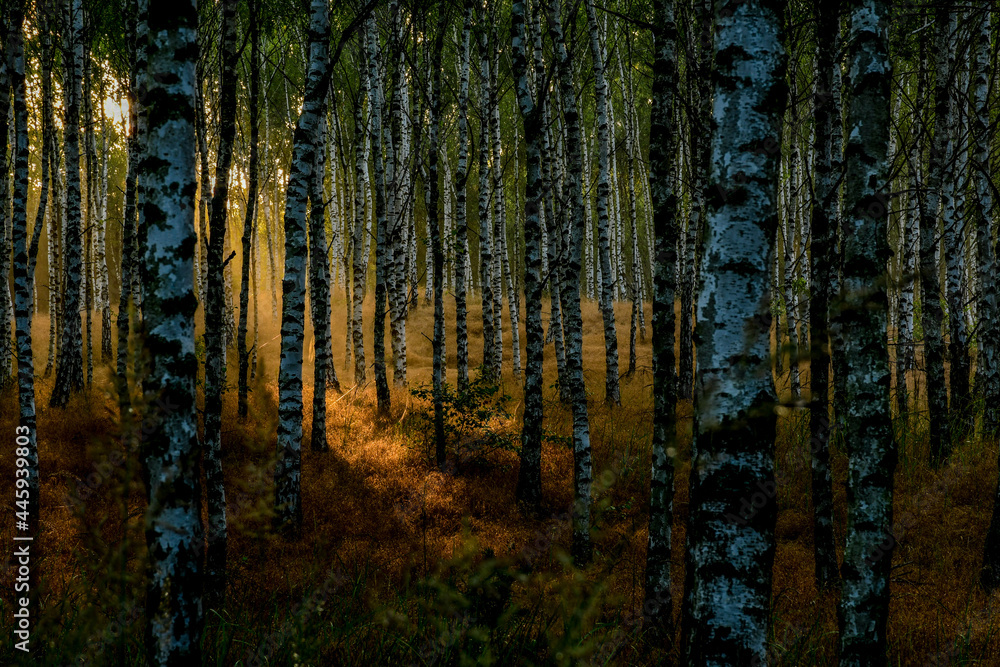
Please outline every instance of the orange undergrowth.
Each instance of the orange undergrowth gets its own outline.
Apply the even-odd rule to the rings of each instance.
[[[270,520],[280,339],[268,299],[261,297],[258,374],[252,384],[250,420],[236,418],[235,350],[231,350],[223,419],[223,452],[230,515],[228,599],[225,609],[209,612],[205,648],[212,664],[459,664],[463,651],[476,649],[481,662],[652,664],[669,658],[671,647],[646,642],[631,622],[641,605],[647,531],[652,376],[649,335],[638,346],[638,372],[622,380],[622,406],[604,405],[604,347],[600,314],[594,302],[584,302],[584,365],[588,391],[595,478],[595,563],[580,573],[567,565],[570,527],[561,517],[572,502],[572,451],[554,438],[543,445],[543,513],[536,518],[522,516],[514,501],[517,453],[498,449],[438,473],[419,415],[428,406],[404,388],[393,387],[391,416],[377,416],[372,381],[358,388],[346,363],[343,296],[334,301],[333,352],[343,394],[328,391],[328,452],[313,452],[310,446],[313,348],[306,350],[302,455],[303,532],[297,540],[274,535]],[[51,656],[83,655],[90,664],[143,664],[141,632],[144,504],[139,472],[131,463],[101,468],[120,444],[113,367],[98,362],[93,386],[63,410],[46,407],[53,379],[43,377],[48,325],[45,315],[34,318],[43,520],[40,567],[45,614],[37,630]],[[894,554],[889,638],[892,664],[1000,664],[1000,615],[991,613],[1000,598],[989,599],[975,584],[996,481],[997,440],[971,435],[958,445],[949,468],[928,470],[926,446],[916,417],[906,428],[896,483],[896,514],[906,529]],[[773,606],[772,664],[836,664],[836,595],[814,590],[807,419],[800,409],[780,408],[777,449],[778,513]],[[681,606],[692,406],[681,403],[676,481],[673,563],[675,618]],[[409,386],[430,382],[432,311],[422,297],[407,321]],[[559,436],[571,434],[571,414],[557,399],[555,354],[546,347],[546,431]],[[517,434],[522,387],[511,371],[509,324],[504,314],[504,386],[513,415],[495,427]],[[834,443],[836,543],[842,546],[846,527],[846,456]],[[474,367],[482,358],[480,307],[473,301],[469,315],[470,360]],[[628,368],[629,303],[616,305],[621,370]],[[448,381],[455,384],[454,301],[446,300]],[[0,429],[11,434],[16,420],[16,390],[8,388],[0,403]],[[94,473],[100,480],[80,512],[66,498]],[[371,300],[366,305],[365,358],[372,363]],[[470,629],[469,608],[480,626],[496,627],[499,634],[480,637]],[[0,451],[0,476],[13,479],[11,451]],[[5,511],[0,529],[5,544],[12,544],[12,517]],[[11,611],[5,598],[2,617],[9,628]],[[2,586],[8,591],[13,570],[6,569]],[[494,614],[488,600],[502,601]]]

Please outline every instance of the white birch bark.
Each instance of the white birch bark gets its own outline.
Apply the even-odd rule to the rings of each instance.
[[[604,327],[605,357],[605,401],[610,404],[620,405],[617,334],[613,304],[615,275],[612,268],[609,211],[610,188],[609,159],[610,148],[607,89],[604,72],[604,58],[593,0],[585,0],[590,34],[591,51],[594,64],[597,116],[598,167],[599,171],[597,190],[598,239],[601,277],[601,295],[600,302]]]
[[[690,509],[687,556],[687,589],[682,633],[687,664],[712,665],[749,664],[766,661],[777,505],[768,495],[774,488],[775,394],[770,372],[770,323],[769,269],[778,218],[778,158],[768,147],[780,122],[784,98],[783,2],[730,0],[715,4],[715,57],[713,125],[706,236],[698,310],[698,361],[695,440],[692,453]],[[760,506],[755,501],[748,512],[740,501],[760,492],[766,501]]]

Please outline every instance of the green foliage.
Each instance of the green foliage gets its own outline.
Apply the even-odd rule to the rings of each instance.
[[[450,450],[459,461],[483,463],[485,453],[498,450],[517,451],[518,434],[507,427],[512,417],[508,409],[511,398],[503,389],[499,382],[480,370],[477,378],[471,379],[467,389],[461,392],[447,383],[442,384],[441,397],[445,436]],[[422,410],[416,413],[416,431],[424,442],[432,442],[434,435],[434,391],[432,386],[421,385],[410,390],[412,395],[426,402]]]

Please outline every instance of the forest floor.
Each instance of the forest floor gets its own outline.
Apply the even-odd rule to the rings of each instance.
[[[637,372],[621,381],[622,406],[604,405],[604,349],[600,314],[594,302],[583,305],[584,349],[594,463],[595,563],[580,572],[568,565],[570,526],[566,513],[572,502],[571,416],[557,398],[554,348],[546,347],[546,440],[542,448],[544,512],[540,518],[523,517],[514,502],[521,385],[511,372],[509,330],[504,332],[506,410],[489,410],[485,431],[453,438],[448,460],[459,462],[443,474],[433,467],[425,401],[403,388],[393,388],[391,418],[376,415],[373,382],[357,388],[344,364],[344,324],[334,325],[334,357],[344,393],[328,392],[329,452],[310,449],[312,350],[307,348],[302,459],[303,535],[295,541],[271,532],[271,491],[277,417],[277,371],[280,343],[276,321],[261,313],[259,368],[252,389],[249,421],[236,418],[235,351],[231,351],[223,418],[223,446],[229,516],[228,591],[225,607],[206,613],[205,665],[438,664],[653,664],[665,662],[671,649],[647,643],[639,631],[647,533],[652,400],[650,335],[638,346]],[[95,321],[95,381],[65,409],[47,408],[54,378],[44,378],[48,322],[42,314],[34,323],[42,487],[41,587],[44,611],[34,636],[45,645],[45,664],[142,664],[143,491],[132,456],[123,460],[111,366],[99,362],[99,317]],[[997,441],[970,435],[957,445],[950,463],[937,471],[928,468],[926,439],[915,420],[901,432],[895,507],[897,547],[893,555],[889,640],[892,665],[1000,664],[1000,594],[988,598],[976,583],[997,475]],[[836,665],[836,594],[814,588],[807,414],[799,408],[781,407],[777,448],[777,551],[774,569],[772,665]],[[680,615],[688,493],[691,405],[680,405],[673,545],[674,616]],[[407,322],[409,388],[430,383],[432,309],[422,300]],[[836,542],[841,553],[846,527],[846,458],[841,444],[833,443]],[[469,312],[470,361],[481,360],[482,322],[477,301]],[[16,387],[0,397],[0,430],[11,435],[16,421]],[[629,304],[617,305],[621,371],[628,368]],[[449,382],[455,384],[454,305],[447,308]],[[10,447],[0,450],[0,477],[14,479]],[[13,513],[4,511],[0,526],[3,544],[12,545]],[[12,627],[8,595],[0,601],[2,627]],[[371,363],[371,307],[366,304],[366,355]],[[15,662],[8,639],[0,649],[0,663]],[[12,590],[13,568],[8,559],[1,587]],[[81,505],[73,500],[87,483],[94,489]],[[342,297],[334,302],[334,322],[345,308]]]

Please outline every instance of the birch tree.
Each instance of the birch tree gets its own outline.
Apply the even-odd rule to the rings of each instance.
[[[889,109],[891,69],[888,51],[888,4],[881,0],[853,0],[848,4],[850,27],[847,75],[844,84],[851,98],[846,125],[845,213],[842,223],[843,276],[833,325],[841,330],[847,369],[845,381],[847,410],[844,435],[848,458],[848,525],[842,572],[843,581],[839,608],[841,665],[888,665],[886,635],[889,606],[889,580],[891,565],[892,485],[896,456],[890,413],[888,348],[886,335],[888,242],[887,237],[888,203],[884,190],[888,184]]]
[[[227,539],[225,490],[223,482],[221,432],[222,398],[226,377],[226,326],[225,261],[223,256],[228,222],[229,183],[233,158],[237,107],[237,0],[224,0],[221,4],[222,19],[220,43],[219,140],[216,156],[215,180],[209,224],[208,266],[205,313],[205,409],[204,414],[206,491],[209,518],[207,528],[206,588],[210,605],[223,601],[225,591]]]
[[[605,402],[620,405],[617,335],[613,302],[616,275],[611,266],[611,243],[609,227],[609,198],[611,193],[609,165],[610,142],[608,113],[607,88],[604,71],[604,58],[593,0],[585,0],[590,34],[590,42],[594,65],[597,117],[598,167],[597,202],[599,259],[601,275],[600,300],[604,329],[605,355],[606,359]]]
[[[976,383],[982,387],[984,404],[983,427],[987,433],[996,433],[1000,425],[1000,409],[997,402],[1000,397],[1000,367],[998,345],[1000,330],[1000,316],[998,312],[997,255],[1000,249],[992,243],[993,209],[992,190],[986,169],[989,164],[989,148],[991,144],[989,97],[991,29],[989,12],[984,12],[980,22],[976,43],[974,93],[975,114],[974,133],[977,149],[975,159],[977,163],[975,172],[977,231],[980,288],[979,301],[980,326],[984,329],[979,335],[978,378]],[[1000,586],[1000,481],[998,481],[991,520],[984,546],[983,566],[980,575],[980,581],[989,592]]]
[[[3,249],[0,253],[0,276],[4,277],[0,285],[0,386],[6,386],[12,377],[11,373],[14,356],[11,321],[8,316],[11,295],[9,289],[8,276],[10,272],[11,253],[7,241],[12,241],[11,216],[8,216],[8,203],[10,199],[10,183],[8,161],[8,139],[11,130],[9,118],[13,110],[11,96],[13,59],[8,51],[13,45],[7,45],[8,40],[23,40],[23,35],[13,35],[21,30],[19,21],[16,27],[6,25],[9,16],[0,17],[0,35],[4,41],[4,51],[0,56],[0,130],[0,245]],[[19,20],[23,21],[23,9]]]
[[[932,465],[942,462],[950,453],[951,439],[947,407],[947,392],[944,373],[944,345],[941,330],[943,315],[938,261],[937,257],[941,240],[938,212],[948,137],[948,112],[949,108],[948,77],[948,52],[951,32],[955,29],[951,0],[943,0],[935,9],[936,43],[936,80],[934,88],[934,103],[936,116],[933,143],[928,162],[925,203],[921,212],[920,233],[921,310],[924,341],[923,350],[927,392],[930,448]]]
[[[943,130],[946,136],[941,138],[945,147],[944,166],[940,189],[943,231],[945,274],[945,295],[948,306],[947,330],[948,334],[947,353],[949,369],[948,377],[950,392],[949,412],[953,421],[966,421],[963,416],[969,401],[969,377],[968,334],[965,313],[966,300],[963,293],[963,278],[965,271],[964,212],[964,191],[968,184],[966,170],[968,149],[967,134],[961,126],[965,117],[966,91],[962,84],[964,67],[963,40],[959,40],[958,27],[960,9],[952,13],[947,50],[947,80],[940,85],[945,86],[946,105],[943,126],[939,123],[934,131]]]
[[[444,469],[446,452],[444,423],[443,390],[445,367],[444,282],[444,257],[438,215],[440,192],[438,171],[439,135],[441,120],[442,73],[441,56],[446,28],[446,22],[442,20],[431,57],[433,73],[429,98],[429,158],[428,171],[430,183],[430,192],[427,221],[430,237],[432,260],[432,277],[434,300],[433,359],[433,390],[436,463],[439,469]]]
[[[153,363],[146,384],[150,396],[174,407],[166,411],[148,437],[146,456],[150,483],[145,528],[151,571],[147,594],[146,654],[150,665],[198,664],[201,660],[202,604],[202,538],[196,405],[195,306],[194,271],[196,184],[194,129],[198,17],[195,0],[170,4],[169,11],[157,6],[149,14],[148,146],[142,168],[145,181],[144,218],[148,226],[147,244],[144,249],[148,280],[144,297],[145,344]]]
[[[702,281],[698,302],[698,376],[695,400],[696,426],[692,454],[687,559],[687,588],[682,632],[684,660],[692,664],[744,664],[766,660],[775,526],[777,507],[773,497],[774,480],[775,394],[770,372],[770,309],[769,270],[777,224],[778,166],[776,137],[785,95],[782,3],[774,0],[716,2],[713,127]],[[765,504],[748,511],[740,505],[756,493],[765,494]]]
[[[832,280],[836,267],[836,243],[838,190],[842,165],[834,162],[834,144],[843,142],[839,107],[832,104],[832,97],[841,95],[834,82],[834,68],[839,68],[836,58],[839,48],[839,30],[821,30],[817,31],[816,91],[814,98],[814,119],[816,131],[814,171],[814,192],[811,204],[811,254],[810,281],[812,286],[809,323],[811,483],[814,519],[815,580],[819,589],[832,584],[837,576],[837,564],[833,533],[833,493],[830,463],[829,374],[830,361],[829,340],[829,320]],[[840,25],[840,0],[822,0],[816,4],[814,10],[817,26]]]
[[[309,56],[302,110],[297,121],[293,138],[293,151],[286,191],[284,218],[285,248],[281,334],[281,356],[279,368],[279,419],[277,431],[277,464],[275,470],[275,517],[279,526],[294,533],[300,531],[302,518],[301,497],[302,377],[305,307],[306,240],[306,220],[309,183],[316,165],[316,151],[320,149],[317,136],[319,120],[325,113],[326,88],[329,84],[329,57],[330,15],[327,0],[310,0]]]
[[[367,159],[365,150],[367,130],[363,115],[364,102],[368,98],[367,31],[361,31],[361,46],[358,58],[361,63],[359,75],[359,89],[356,97],[354,115],[355,160],[355,186],[352,267],[352,291],[353,311],[351,319],[351,330],[354,358],[354,380],[356,386],[362,386],[366,380],[366,365],[363,332],[363,303],[369,259],[365,229],[366,217],[365,205],[366,201],[365,191],[367,178]]]
[[[259,17],[256,0],[248,0],[249,22],[250,59],[249,70],[250,87],[249,100],[250,146],[248,184],[243,232],[241,240],[242,249],[239,327],[237,335],[238,373],[238,416],[244,420],[248,414],[248,406],[247,402],[249,389],[247,379],[249,373],[250,357],[246,341],[247,334],[250,284],[251,250],[254,238],[258,187],[259,157],[259,131],[260,75],[259,71],[260,55]]]
[[[138,39],[136,28],[138,20],[138,7],[135,0],[129,0],[127,24],[129,28],[126,38],[130,65],[129,113],[127,147],[128,162],[124,198],[124,214],[121,247],[121,270],[120,293],[116,325],[117,331],[117,358],[116,369],[119,403],[119,417],[124,421],[128,415],[130,400],[128,384],[128,340],[130,329],[130,305],[132,301],[133,275],[138,271],[137,260],[138,249],[136,238],[137,204],[136,200],[139,153],[138,138],[138,107],[140,103],[138,92],[139,72],[136,52]],[[50,266],[50,282],[52,273]]]
[[[677,259],[677,193],[670,178],[671,162],[675,143],[672,110],[677,87],[676,41],[677,33],[673,0],[660,0],[655,7],[653,35],[654,49],[649,181],[653,202],[653,216],[655,251],[653,305],[653,395],[654,403],[649,535],[645,573],[644,624],[655,634],[671,642],[673,638],[671,560],[673,509],[674,445],[676,434],[677,375],[675,369],[674,350],[676,278],[674,269]]]
[[[33,357],[31,324],[32,318],[34,272],[41,219],[37,220],[29,250],[27,210],[29,179],[29,146],[27,97],[26,93],[24,33],[25,2],[18,0],[11,5],[5,47],[6,63],[0,65],[8,70],[14,124],[13,163],[14,171],[11,214],[11,234],[14,276],[14,304],[19,413],[15,440],[17,457],[27,460],[27,499],[23,501],[19,490],[15,507],[18,512],[27,511],[28,530],[32,536],[40,536],[40,470],[37,439]],[[7,290],[7,275],[3,274],[4,290]],[[5,210],[7,203],[5,197],[2,204]],[[6,163],[4,163],[4,179],[6,179]],[[0,141],[6,142],[6,134]],[[9,256],[5,247],[4,256]],[[5,339],[10,337],[5,330]]]
[[[381,414],[388,414],[391,402],[385,364],[385,322],[387,311],[387,294],[390,250],[386,210],[386,189],[383,150],[382,115],[383,103],[379,56],[378,32],[374,17],[368,19],[368,33],[369,99],[370,134],[373,157],[374,179],[372,190],[374,198],[374,214],[376,225],[375,307],[374,320],[374,368],[378,407]]]
[[[524,412],[516,498],[530,511],[537,511],[541,502],[541,444],[543,411],[542,390],[542,372],[544,337],[541,315],[541,240],[542,232],[539,217],[541,206],[541,150],[544,128],[542,124],[544,67],[537,58],[534,62],[537,89],[532,90],[529,81],[527,52],[526,9],[524,0],[514,0],[511,11],[512,70],[519,109],[523,120],[526,153],[525,219],[524,223],[526,347],[524,385]],[[537,11],[537,1],[533,6],[533,11]]]
[[[313,451],[325,451],[329,449],[326,426],[326,391],[328,386],[334,386],[335,377],[330,374],[333,364],[330,328],[331,308],[330,281],[328,272],[326,222],[324,212],[326,200],[324,195],[323,180],[325,169],[325,140],[326,128],[325,113],[321,113],[317,122],[313,170],[308,184],[310,205],[308,231],[310,272],[309,277],[310,299],[315,351],[314,363],[312,419],[310,443]]]
[[[69,0],[69,22],[65,28],[68,32],[69,57],[64,60],[68,85],[64,91],[65,98],[63,127],[64,133],[67,214],[64,238],[64,262],[65,280],[63,294],[63,317],[55,384],[50,400],[51,407],[65,407],[72,395],[84,388],[82,336],[80,312],[80,295],[83,276],[83,241],[80,166],[80,102],[82,95],[83,44],[83,11],[82,0]]]
[[[555,45],[567,138],[567,161],[569,166],[566,185],[569,210],[569,229],[565,271],[561,294],[566,345],[567,383],[573,413],[574,499],[572,556],[575,564],[580,566],[590,562],[592,555],[592,547],[590,534],[592,469],[589,421],[583,366],[582,318],[580,307],[580,280],[582,265],[582,246],[585,226],[582,184],[583,169],[580,122],[571,59],[563,37],[559,0],[551,0],[548,9],[549,26]]]
[[[468,111],[471,50],[470,43],[473,0],[465,0],[463,23],[459,60],[458,115],[458,158],[455,176],[456,202],[455,211],[455,245],[457,253],[455,271],[457,385],[460,392],[466,390],[469,384],[468,369],[467,288],[468,277],[466,273],[468,261],[467,210],[468,158]]]
[[[710,167],[710,119],[712,115],[711,82],[711,72],[713,53],[713,41],[711,0],[695,0],[695,15],[699,32],[696,69],[695,73],[696,83],[688,87],[694,98],[695,113],[688,116],[693,128],[690,133],[691,155],[691,198],[690,211],[684,243],[683,266],[681,273],[680,348],[678,397],[685,399],[693,398],[694,358],[693,331],[694,299],[698,278],[701,240],[705,218],[705,187]]]

